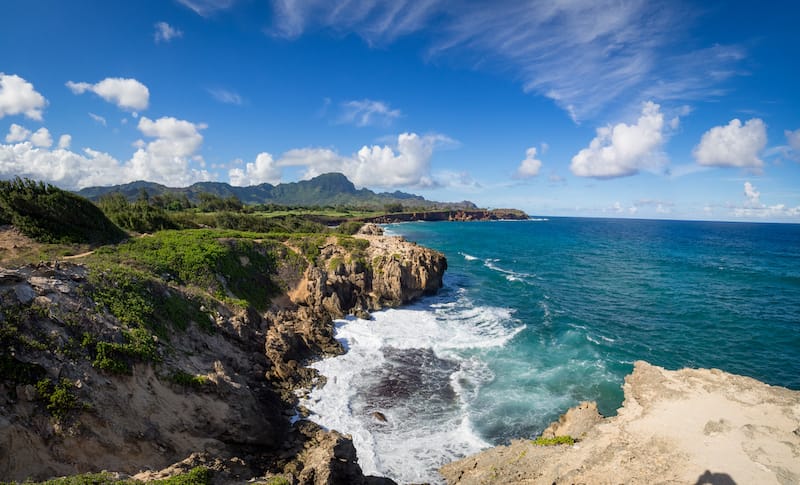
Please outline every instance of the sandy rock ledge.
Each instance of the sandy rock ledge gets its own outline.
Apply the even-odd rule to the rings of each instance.
[[[581,403],[548,428],[544,434],[550,436],[570,435],[576,439],[575,445],[537,446],[529,440],[515,440],[508,446],[500,446],[447,465],[440,470],[448,484],[533,484],[574,483],[607,484],[615,483],[642,484],[662,483],[669,484],[800,484],[800,392],[768,385],[751,378],[731,374],[715,369],[686,369],[670,371],[639,360],[624,384],[625,400],[617,416],[600,419],[594,403]]]

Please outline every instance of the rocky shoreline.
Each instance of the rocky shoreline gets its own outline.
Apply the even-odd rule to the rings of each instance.
[[[351,439],[335,431],[327,431],[304,419],[291,423],[297,401],[294,391],[320,383],[315,371],[304,366],[312,360],[344,351],[333,336],[333,319],[352,313],[364,317],[371,311],[400,305],[439,290],[447,263],[444,255],[398,238],[383,236],[376,226],[367,226],[356,248],[331,235],[320,247],[317,258],[298,265],[297,258],[282,258],[275,272],[287,291],[274,299],[266,312],[233,307],[220,301],[208,311],[213,320],[213,331],[204,331],[193,324],[185,331],[170,334],[168,343],[158,343],[155,363],[133,362],[130,375],[113,375],[95,368],[76,343],[82,333],[115,335],[122,323],[88,296],[87,268],[77,262],[44,264],[0,269],[0,296],[4,309],[15,308],[9,355],[4,354],[3,368],[21,369],[17,380],[0,380],[0,476],[4,480],[48,479],[52,477],[108,470],[143,481],[171,476],[201,465],[210,468],[217,484],[283,477],[295,484],[386,484],[392,480],[362,475]],[[37,386],[27,382],[27,371],[56,383],[67,383],[75,403],[60,420],[43,413],[47,398]],[[177,295],[189,290],[164,283],[162,291]],[[10,311],[4,311],[4,325],[10,325]]]
[[[385,214],[380,216],[362,219],[364,222],[382,224],[423,221],[429,222],[454,221],[485,221],[508,220],[526,220],[530,217],[525,213],[516,209],[482,209],[478,210],[460,210],[438,211],[425,211],[390,214]]]
[[[783,484],[800,483],[800,392],[766,384],[751,378],[731,374],[715,369],[686,369],[670,371],[639,360],[624,383],[625,401],[616,416],[605,418],[599,416],[595,403],[583,403],[569,411],[542,433],[544,439],[568,435],[575,444],[554,444],[557,440],[515,440],[510,445],[493,448],[442,467],[441,472],[449,485],[506,484],[570,484],[575,483],[608,484],[614,483],[641,484],[661,483],[734,484],[738,483]]]

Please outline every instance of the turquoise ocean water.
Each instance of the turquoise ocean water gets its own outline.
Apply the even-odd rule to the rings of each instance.
[[[345,355],[314,364],[329,381],[302,401],[313,413],[311,420],[352,435],[365,472],[387,475],[401,482],[440,481],[435,469],[449,461],[514,438],[533,437],[568,408],[584,400],[596,400],[603,415],[613,415],[623,399],[621,384],[637,359],[669,368],[712,367],[800,390],[800,225],[558,218],[521,221],[445,223],[413,223],[387,226],[388,231],[445,253],[449,266],[441,293],[406,308],[377,312],[373,321],[350,319],[337,322],[337,336],[349,350]]]

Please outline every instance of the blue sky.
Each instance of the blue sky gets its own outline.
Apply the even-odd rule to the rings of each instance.
[[[710,2],[589,0],[517,2],[351,0],[347,2],[239,0],[86,1],[2,0],[4,26],[0,35],[0,177],[28,176],[71,189],[144,179],[181,187],[203,179],[243,185],[294,181],[330,171],[342,171],[358,185],[377,190],[406,190],[437,200],[470,200],[487,207],[517,207],[538,215],[558,215],[800,222],[800,30],[795,29],[800,7],[796,2]]]

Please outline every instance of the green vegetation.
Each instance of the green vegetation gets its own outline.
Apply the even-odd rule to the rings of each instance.
[[[280,291],[270,277],[277,265],[273,241],[256,242],[257,234],[231,231],[197,230],[162,231],[150,237],[136,238],[114,247],[107,247],[95,253],[94,261],[100,260],[110,264],[105,266],[107,272],[126,263],[160,279],[174,280],[183,285],[195,286],[222,299],[228,298],[244,300],[256,309],[268,308],[270,296]],[[139,285],[148,276],[140,273],[136,278],[117,278],[119,289],[104,283],[102,287],[115,294],[111,302],[104,300],[111,311],[116,312],[110,303],[117,301],[122,306],[130,307],[133,302],[126,301],[127,297],[121,294],[130,291],[125,280],[132,280],[134,285]],[[166,299],[171,312],[182,311],[177,305]],[[142,300],[152,300],[152,285],[149,294],[143,296]],[[143,317],[153,312],[138,312]],[[120,308],[120,315],[125,315],[127,310]],[[142,294],[141,289],[135,288],[136,293]],[[124,271],[136,272],[132,269]]]
[[[200,375],[194,375],[178,370],[168,376],[168,380],[176,384],[197,389],[203,388],[209,382],[207,377]]]
[[[351,235],[355,234],[363,227],[364,223],[359,221],[349,221],[341,224],[335,228],[335,232],[340,234]]]
[[[539,446],[571,445],[573,445],[575,442],[574,438],[570,436],[557,436],[552,438],[548,438],[540,437],[532,441],[533,444]]]
[[[267,485],[291,485],[291,483],[287,478],[280,476],[276,476],[271,478],[267,481]]]
[[[97,205],[109,219],[119,226],[125,229],[142,233],[177,228],[176,223],[172,221],[163,208],[151,204],[146,192],[134,202],[129,202],[120,192],[113,192],[100,198]]]
[[[160,360],[157,350],[153,334],[144,328],[135,328],[131,330],[122,330],[121,335],[125,339],[125,343],[98,341],[89,333],[84,333],[82,344],[94,357],[92,365],[97,368],[116,374],[132,374],[132,362],[137,361],[156,362]]]
[[[57,188],[51,185],[26,179],[16,178],[10,181],[0,181],[0,223],[10,223],[27,236],[41,243],[116,243],[126,237],[125,233],[105,216],[101,210],[84,198]]]
[[[54,418],[60,421],[64,420],[70,412],[79,407],[78,400],[73,391],[74,387],[73,383],[66,379],[61,379],[58,383],[54,383],[51,379],[46,378],[36,382],[36,388],[40,399],[46,403],[46,408]]]
[[[146,483],[138,480],[126,479],[122,480],[113,478],[113,475],[107,472],[91,473],[53,479],[41,482],[23,482],[27,485],[108,485],[112,484],[119,485],[140,485]],[[174,476],[169,478],[147,482],[151,485],[210,485],[212,471],[205,467],[200,466],[192,469],[185,473]],[[11,485],[10,483],[0,482],[0,485]]]

